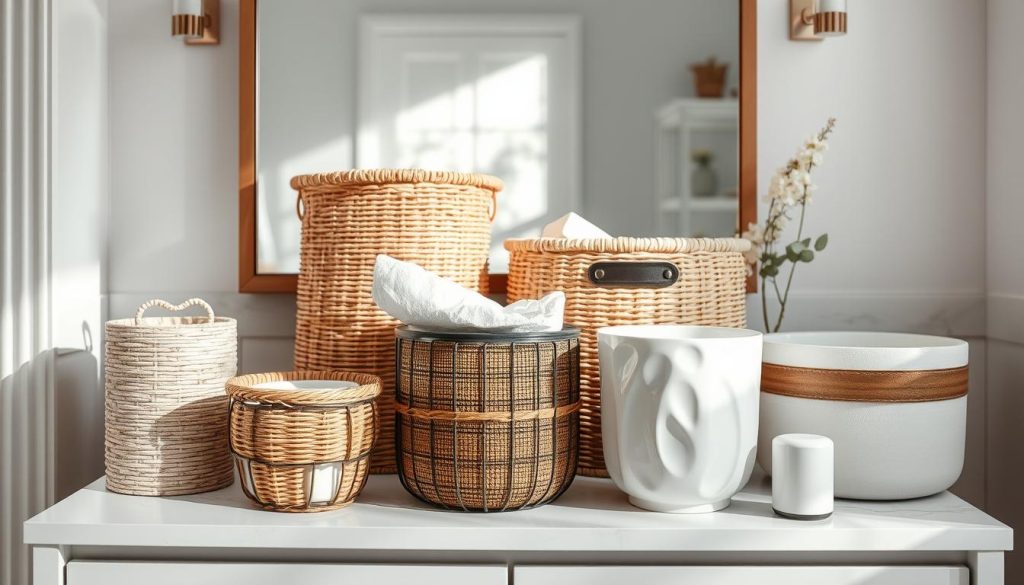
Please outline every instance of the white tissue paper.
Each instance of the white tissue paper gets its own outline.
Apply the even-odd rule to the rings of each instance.
[[[546,225],[542,230],[541,237],[581,239],[607,239],[613,237],[592,223],[575,213],[570,213]]]
[[[504,306],[476,292],[429,272],[417,265],[378,254],[374,271],[373,298],[381,309],[404,324],[421,329],[439,331],[542,332],[562,330],[565,295],[560,291],[551,293],[539,300],[523,300]]]

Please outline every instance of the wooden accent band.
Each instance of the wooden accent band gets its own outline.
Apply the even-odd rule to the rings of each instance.
[[[761,388],[763,392],[793,397],[826,400],[872,402],[920,402],[946,400],[965,396],[968,391],[968,370],[967,366],[947,369],[912,371],[876,371],[842,370],[795,367],[764,363],[762,367]]]
[[[545,409],[516,411],[512,413],[505,411],[481,412],[453,411],[411,407],[396,401],[394,407],[395,412],[415,418],[463,422],[492,422],[529,421],[527,420],[558,418],[571,414],[580,410],[582,401],[578,401],[574,404]]]
[[[174,14],[172,17],[172,36],[177,36],[184,35],[197,37],[202,36],[205,26],[205,21],[204,16],[189,14]]]

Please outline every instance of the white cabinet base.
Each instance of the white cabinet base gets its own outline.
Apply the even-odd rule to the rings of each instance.
[[[770,483],[758,475],[722,511],[700,515],[659,514],[638,509],[608,480],[580,477],[560,499],[540,508],[503,514],[464,514],[434,509],[408,495],[395,476],[372,476],[357,502],[344,509],[316,514],[287,514],[262,511],[246,499],[237,485],[210,493],[164,498],[127,496],[106,491],[102,478],[26,522],[25,542],[34,547],[34,585],[784,585],[1003,585],[1003,553],[1013,547],[1012,530],[950,493],[904,502],[836,501],[833,517],[819,522],[786,521],[772,512]]]
[[[506,566],[438,565],[364,565],[286,563],[157,562],[71,561],[67,567],[67,585],[340,585],[344,584],[375,585],[506,585],[508,572]]]
[[[966,566],[746,566],[738,567],[720,566],[642,567],[572,566],[566,567],[515,567],[515,585],[622,585],[626,583],[641,583],[645,585],[752,585],[969,585],[970,572]]]

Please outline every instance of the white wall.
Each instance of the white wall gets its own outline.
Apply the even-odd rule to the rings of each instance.
[[[1024,259],[1020,256],[1024,245],[1024,231],[1021,227],[1024,214],[1024,167],[1021,163],[1021,138],[1024,134],[1024,117],[1020,105],[1024,97],[1024,69],[1019,62],[1024,54],[1024,38],[1018,32],[1024,20],[1024,4],[1018,0],[988,0],[988,89],[987,260],[989,353],[987,363],[989,378],[988,460],[989,476],[987,495],[988,511],[1015,528],[1024,528],[1024,504],[1021,497],[1021,487],[1024,483],[1024,459],[1019,455],[1024,439]],[[1010,577],[1024,575],[1024,554],[1016,552],[1009,555],[1007,571]]]
[[[985,468],[985,209],[985,69],[985,14],[976,4],[959,0],[913,0],[851,3],[849,35],[821,42],[799,43],[787,40],[788,0],[761,0],[758,4],[758,145],[759,185],[767,185],[770,175],[792,155],[801,142],[834,115],[839,121],[823,166],[815,173],[819,189],[807,215],[807,235],[830,232],[829,248],[797,273],[785,325],[788,330],[836,328],[915,331],[966,337],[971,341],[972,380],[967,464],[957,491],[978,505],[984,504]],[[750,302],[750,323],[761,325],[760,307]]]
[[[51,207],[52,341],[56,349],[55,368],[56,473],[55,494],[58,500],[103,474],[103,392],[100,382],[102,351],[101,337],[106,308],[105,278],[109,160],[108,153],[107,0],[63,0],[52,3],[51,122]]]

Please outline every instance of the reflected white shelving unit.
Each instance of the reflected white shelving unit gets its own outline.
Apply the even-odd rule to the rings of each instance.
[[[734,99],[708,99],[687,98],[674,100],[659,109],[656,115],[657,130],[656,147],[656,181],[658,192],[658,229],[660,235],[726,237],[734,235],[737,231],[738,203],[738,101]],[[690,153],[699,149],[707,149],[713,156],[711,166],[717,175],[719,192],[710,197],[694,197],[691,188],[691,175],[694,168]]]

